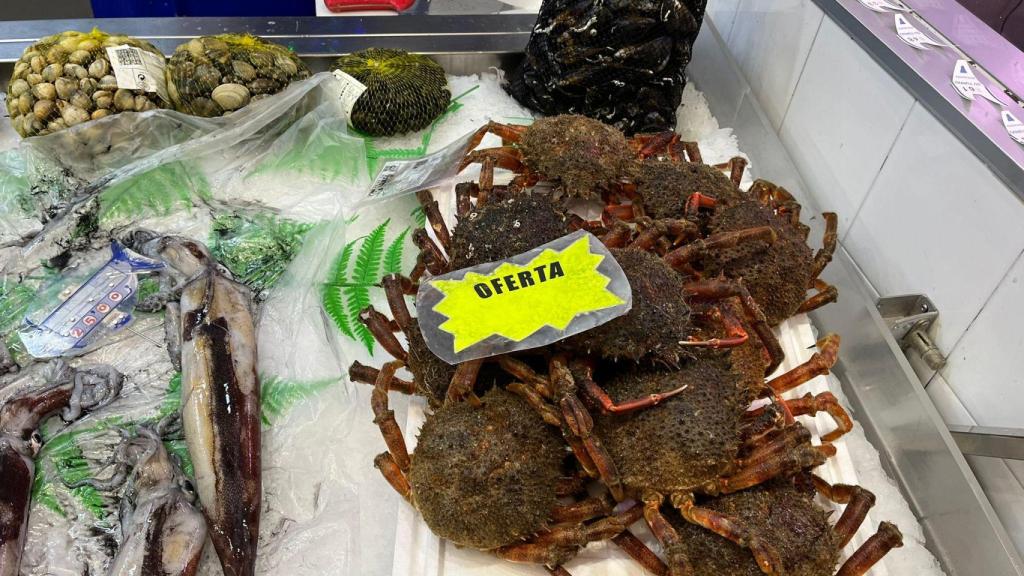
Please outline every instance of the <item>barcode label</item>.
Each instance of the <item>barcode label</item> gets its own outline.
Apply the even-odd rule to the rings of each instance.
[[[138,54],[139,50],[136,48],[116,48],[115,52],[117,64],[121,66],[144,66],[140,55]]]
[[[341,86],[340,96],[340,100],[345,113],[346,119],[351,120],[351,115],[356,102],[362,94],[366,91],[367,87],[350,75],[340,70],[336,70],[332,72],[340,82]]]
[[[393,162],[388,162],[382,167],[368,193],[368,198],[375,198],[384,194],[387,190],[388,186],[394,178],[403,168],[405,163]]]
[[[411,193],[432,187],[448,180],[457,173],[459,164],[467,152],[467,147],[473,136],[472,131],[441,150],[416,160],[400,160],[390,161],[384,164],[370,187],[367,198],[377,200]]]
[[[162,57],[139,48],[127,45],[121,45],[107,48],[107,53],[118,88],[156,93],[165,101],[169,102],[164,73],[165,63]]]

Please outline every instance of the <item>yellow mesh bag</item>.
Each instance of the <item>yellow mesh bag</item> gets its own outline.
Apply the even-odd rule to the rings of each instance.
[[[292,82],[309,77],[310,72],[306,65],[288,49],[251,35],[224,34],[196,38],[177,47],[168,64],[167,81],[170,98],[176,110],[198,116],[209,117],[219,116],[241,108],[253,101],[281,91]]]
[[[163,54],[149,42],[127,36],[111,34],[96,29],[88,33],[69,31],[44,38],[27,49],[16,63],[7,90],[7,108],[14,129],[23,137],[46,134],[91,120],[127,111],[143,111],[167,107],[160,94],[164,91]]]

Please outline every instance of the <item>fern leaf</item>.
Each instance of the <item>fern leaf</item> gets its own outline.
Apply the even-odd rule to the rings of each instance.
[[[384,270],[385,274],[395,274],[400,273],[404,243],[406,237],[410,229],[406,228],[392,241],[388,248],[384,258]]]
[[[45,469],[37,466],[36,472],[33,481],[33,485],[31,495],[31,501],[42,505],[62,517],[66,517],[66,513],[57,499],[54,486]]]
[[[344,335],[352,339],[356,338],[346,310],[341,288],[347,281],[348,266],[354,251],[355,244],[360,240],[356,239],[346,244],[339,256],[332,265],[326,282],[322,289],[322,303],[325,310]]]
[[[375,341],[371,333],[358,319],[358,314],[371,304],[369,289],[371,285],[379,281],[382,260],[385,251],[384,242],[386,231],[391,219],[387,219],[379,225],[364,239],[357,255],[353,271],[348,285],[343,286],[342,291],[346,297],[346,304],[350,323],[356,336],[372,355]]]
[[[177,440],[170,440],[164,442],[165,447],[170,454],[177,456],[180,463],[181,469],[184,474],[191,478],[195,478],[194,466],[186,442],[182,439]]]
[[[190,207],[195,199],[209,199],[212,195],[208,182],[198,171],[180,162],[173,162],[155,168],[112,186],[104,191],[100,197],[100,219],[104,221],[119,218],[137,217],[143,214],[166,215],[177,209]]]
[[[339,382],[336,378],[310,381],[293,381],[271,376],[261,376],[261,417],[264,425],[269,426],[299,402],[311,398],[320,392]]]
[[[61,482],[66,485],[94,477],[89,464],[77,443],[76,437],[86,431],[76,431],[61,434],[51,439],[45,444],[41,454],[45,453],[53,463]],[[98,491],[90,486],[82,486],[70,490],[73,496],[98,519],[106,515],[105,510],[106,503]]]
[[[426,226],[426,216],[424,208],[422,206],[418,206],[409,214],[414,218],[420,228]]]

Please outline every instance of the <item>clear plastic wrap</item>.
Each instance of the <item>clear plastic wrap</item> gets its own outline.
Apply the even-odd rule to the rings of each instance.
[[[164,75],[164,55],[147,41],[121,35],[114,35],[95,29],[88,33],[69,31],[44,38],[27,48],[15,65],[7,91],[7,108],[13,127],[23,137],[48,134],[79,124],[124,112],[152,110],[168,106]]]
[[[229,113],[282,90],[295,81],[302,80],[310,76],[310,70],[296,55],[286,48],[252,35],[222,34],[195,38],[177,47],[171,56],[166,71],[168,91],[175,110],[202,117],[215,117]]]

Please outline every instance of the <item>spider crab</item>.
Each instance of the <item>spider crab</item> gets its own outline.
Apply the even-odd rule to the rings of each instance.
[[[638,505],[617,512],[602,498],[584,498],[564,505],[559,498],[578,496],[583,488],[571,472],[566,475],[566,444],[551,424],[571,430],[574,412],[568,408],[570,391],[564,391],[562,412],[547,401],[554,394],[546,379],[538,378],[541,384],[514,383],[506,388],[494,387],[478,398],[471,384],[480,363],[461,363],[443,404],[430,414],[420,431],[416,449],[411,455],[387,401],[395,372],[401,364],[398,360],[386,363],[378,373],[372,397],[373,413],[389,450],[376,457],[375,464],[392,487],[419,511],[432,532],[459,545],[490,552],[509,561],[543,564],[554,574],[568,574],[561,566],[589,543],[621,536],[642,514]],[[588,453],[581,440],[572,451],[579,457]],[[620,540],[627,547],[638,544],[629,535]],[[640,557],[659,567],[660,562],[641,553]]]

